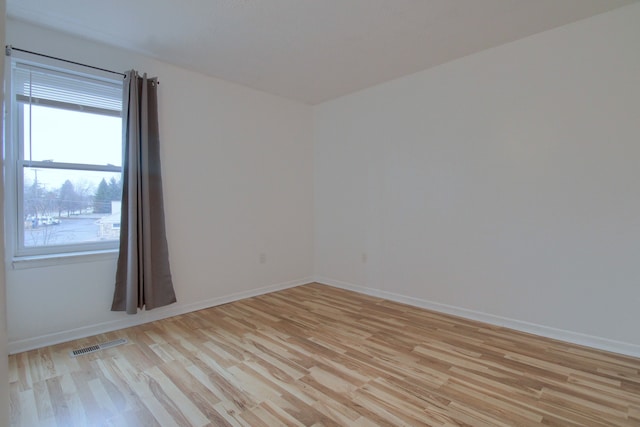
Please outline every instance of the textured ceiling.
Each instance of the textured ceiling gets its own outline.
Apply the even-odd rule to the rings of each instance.
[[[7,12],[9,17],[140,52],[176,65],[274,94],[314,104],[428,68],[460,57],[632,3],[639,0],[185,0],[97,0],[7,0]]]

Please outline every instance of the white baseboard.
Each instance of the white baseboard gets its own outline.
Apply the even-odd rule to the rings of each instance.
[[[224,304],[243,299],[261,295],[294,287],[313,282],[313,278],[310,277],[236,293],[187,304],[176,304],[148,311],[142,311],[135,315],[125,315],[120,319],[89,325],[83,327],[16,341],[9,341],[8,346],[9,355],[42,347],[61,343],[98,334],[104,333],[139,325],[150,322]]]
[[[17,353],[129,327],[224,304],[239,300],[315,282],[372,296],[473,320],[567,342],[640,358],[640,345],[612,340],[604,338],[536,324],[494,315],[376,289],[369,288],[323,277],[307,278],[268,286],[187,304],[170,306],[142,312],[134,316],[128,315],[124,318],[26,339],[8,342],[9,355]]]
[[[611,352],[640,358],[640,345],[612,340],[604,338],[566,330],[555,328],[490,314],[407,296],[381,290],[364,287],[323,277],[316,277],[314,281],[323,284],[368,295],[435,311],[485,323],[562,341]]]

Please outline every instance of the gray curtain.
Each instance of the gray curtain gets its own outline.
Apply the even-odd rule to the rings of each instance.
[[[157,78],[148,79],[146,73],[142,78],[133,70],[126,73],[124,84],[123,109],[123,133],[124,155],[120,242],[115,289],[112,307],[112,311],[125,311],[130,314],[134,314],[143,307],[147,310],[167,305],[176,301],[170,270],[168,248],[165,230],[160,158],[159,153],[159,131],[157,107]]]

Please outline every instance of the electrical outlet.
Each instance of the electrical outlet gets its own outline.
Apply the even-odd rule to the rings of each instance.
[[[363,252],[362,255],[362,263],[367,263],[368,259],[368,256],[366,252]]]
[[[266,262],[266,253],[260,253],[259,260],[261,264],[265,264]]]

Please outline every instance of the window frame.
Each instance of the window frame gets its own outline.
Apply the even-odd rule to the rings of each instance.
[[[12,256],[14,269],[18,265],[23,266],[31,260],[41,265],[56,264],[63,261],[78,262],[79,258],[86,255],[88,259],[102,259],[101,254],[117,254],[119,243],[117,239],[111,240],[25,247],[24,200],[24,172],[26,168],[33,167],[50,170],[68,170],[90,172],[122,173],[122,166],[59,162],[26,159],[24,151],[24,104],[28,105],[28,100],[14,90],[13,71],[19,64],[36,67],[54,72],[102,81],[108,84],[123,84],[122,79],[94,70],[88,71],[84,67],[62,66],[55,61],[37,59],[12,51],[6,62],[5,77],[5,130],[4,147],[5,189],[5,234],[7,254]],[[78,104],[67,103],[59,101],[46,101],[40,105],[46,107],[91,113],[114,117],[122,117],[122,112],[115,114],[114,110],[103,109],[96,107],[83,107]]]

